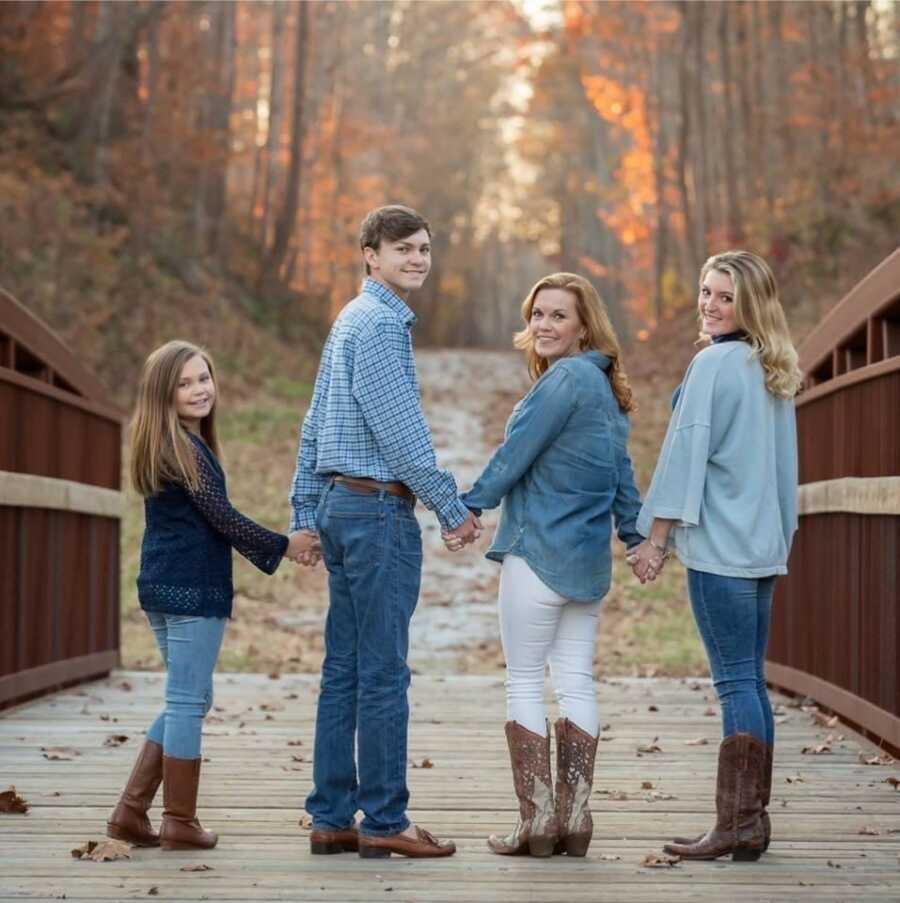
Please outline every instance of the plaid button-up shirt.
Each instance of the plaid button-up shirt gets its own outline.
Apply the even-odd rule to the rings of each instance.
[[[371,277],[364,282],[361,294],[347,305],[333,325],[323,351],[311,404],[302,426],[298,459],[291,494],[292,514],[291,529],[315,529],[315,510],[330,473],[404,483],[437,517],[443,529],[453,529],[465,522],[469,511],[459,500],[454,476],[437,466],[431,435],[422,413],[410,331],[416,317],[400,297]]]

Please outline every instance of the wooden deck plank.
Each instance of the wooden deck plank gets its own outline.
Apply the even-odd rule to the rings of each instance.
[[[817,727],[809,713],[781,702],[772,814],[776,839],[758,864],[684,863],[663,871],[641,867],[641,861],[674,833],[697,831],[709,824],[719,720],[709,681],[613,680],[600,684],[601,718],[608,724],[598,754],[594,800],[595,838],[587,859],[543,861],[495,857],[486,850],[485,835],[512,824],[514,804],[502,729],[504,713],[503,686],[499,677],[413,678],[410,762],[432,761],[433,768],[410,768],[411,817],[459,845],[457,856],[441,862],[363,861],[354,856],[311,857],[299,817],[310,782],[316,681],[308,676],[225,675],[216,679],[216,707],[205,732],[201,812],[205,825],[221,833],[220,847],[205,854],[134,850],[130,861],[103,864],[71,860],[69,850],[88,839],[99,839],[145,728],[157,712],[163,684],[159,674],[118,673],[107,679],[11,710],[0,717],[0,790],[13,783],[33,807],[27,816],[0,816],[0,900],[125,900],[149,895],[167,900],[420,901],[593,901],[770,900],[863,901],[900,899],[900,795],[885,779],[899,774],[896,765],[864,765],[859,758],[875,752],[843,726]],[[41,747],[66,747],[75,752],[69,761],[47,761]],[[831,734],[830,754],[804,755],[803,748],[821,745]],[[638,746],[656,738],[662,753],[638,755]],[[643,781],[674,798],[650,800]],[[180,867],[203,862],[213,870],[185,874]],[[103,746],[114,733],[129,737],[120,747]],[[707,745],[686,745],[701,736]]]

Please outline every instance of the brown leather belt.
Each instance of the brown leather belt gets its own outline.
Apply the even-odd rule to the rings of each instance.
[[[383,491],[387,493],[404,499],[415,505],[417,496],[404,484],[400,482],[383,482],[368,478],[354,477],[336,474],[333,478],[336,483],[342,484],[355,491],[373,493]]]

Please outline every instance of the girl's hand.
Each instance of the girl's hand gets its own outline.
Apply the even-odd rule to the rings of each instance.
[[[315,566],[321,558],[321,547],[318,534],[309,530],[299,530],[289,534],[289,544],[285,556],[297,563],[307,566]]]
[[[626,560],[631,567],[636,577],[640,580],[641,584],[654,580],[662,570],[667,554],[654,545],[648,539],[638,545],[631,548],[626,555]]]

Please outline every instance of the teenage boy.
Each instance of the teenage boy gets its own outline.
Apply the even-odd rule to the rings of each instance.
[[[412,857],[451,856],[456,847],[409,822],[406,812],[409,795],[406,783],[409,669],[407,663],[409,624],[418,599],[422,560],[421,532],[413,511],[417,498],[437,515],[442,531],[460,546],[478,538],[482,524],[460,501],[453,476],[437,466],[431,435],[422,414],[410,330],[416,319],[407,301],[424,284],[431,266],[431,226],[410,208],[394,205],[370,211],[361,225],[360,240],[366,275],[361,292],[340,313],[326,341],[311,404],[302,427],[298,461],[291,495],[292,529],[309,531],[305,563],[314,563],[320,551],[329,572],[330,597],[314,749],[314,787],[305,804],[312,818],[311,851],[318,854],[357,851],[362,858],[384,858],[394,853]],[[358,830],[355,822],[357,808],[365,814]]]

